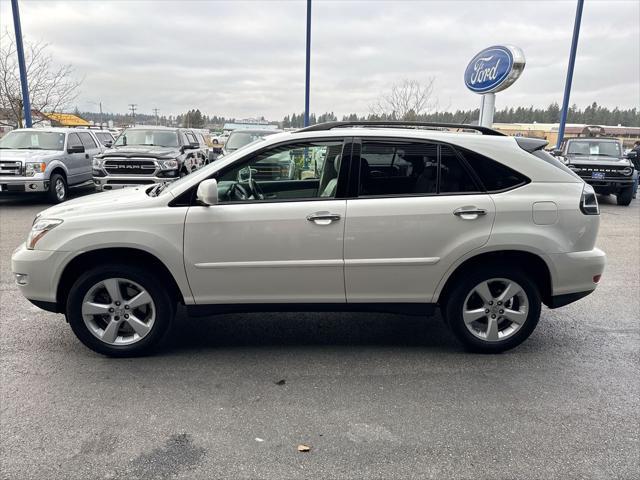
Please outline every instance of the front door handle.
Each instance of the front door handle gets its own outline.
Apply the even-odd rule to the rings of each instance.
[[[476,219],[480,216],[483,216],[487,214],[487,210],[474,207],[461,207],[455,210],[454,210],[453,214],[465,220],[472,220]]]
[[[318,225],[328,225],[335,221],[339,221],[342,217],[338,214],[332,213],[322,211],[324,212],[317,212],[310,214],[306,217],[307,220],[313,222]]]

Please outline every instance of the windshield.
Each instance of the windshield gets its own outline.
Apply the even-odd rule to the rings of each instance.
[[[64,133],[49,132],[43,131],[12,131],[6,134],[0,141],[0,148],[5,149],[49,150],[56,150],[61,151],[64,147]]]
[[[170,130],[138,129],[127,129],[119,136],[115,143],[116,146],[125,146],[129,145],[144,146],[178,147],[178,136],[176,131]]]
[[[608,141],[592,141],[573,141],[569,142],[567,153],[575,155],[595,156],[602,156],[621,157],[620,145],[616,142]]]
[[[256,141],[264,139],[267,136],[278,132],[241,132],[232,132],[229,137],[225,145],[225,149],[228,151],[233,151],[248,145]]]

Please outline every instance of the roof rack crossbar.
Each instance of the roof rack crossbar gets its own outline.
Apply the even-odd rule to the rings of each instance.
[[[473,130],[480,132],[484,135],[499,136],[504,136],[506,135],[488,127],[475,125],[432,122],[395,121],[335,121],[333,122],[327,122],[314,125],[300,129],[298,132],[305,132],[324,131],[331,130],[335,128],[356,127],[365,127],[369,126],[374,127],[397,128],[407,128],[426,127],[434,129],[438,128],[442,129]]]

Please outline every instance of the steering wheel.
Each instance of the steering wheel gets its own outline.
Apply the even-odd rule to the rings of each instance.
[[[230,200],[244,201],[249,199],[249,193],[244,186],[239,183],[234,183],[228,192],[228,196]]]
[[[264,193],[262,189],[256,181],[252,178],[249,181],[249,186],[252,191],[253,196],[257,199],[262,201],[265,197]]]

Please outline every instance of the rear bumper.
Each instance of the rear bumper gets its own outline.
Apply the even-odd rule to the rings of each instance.
[[[603,274],[606,262],[606,254],[597,247],[591,250],[548,255],[548,259],[552,272],[552,302],[559,306],[565,305],[585,296],[594,291],[598,285],[599,277]]]
[[[40,193],[48,191],[50,181],[41,179],[35,179],[27,177],[8,177],[0,177],[0,194],[11,193]]]

